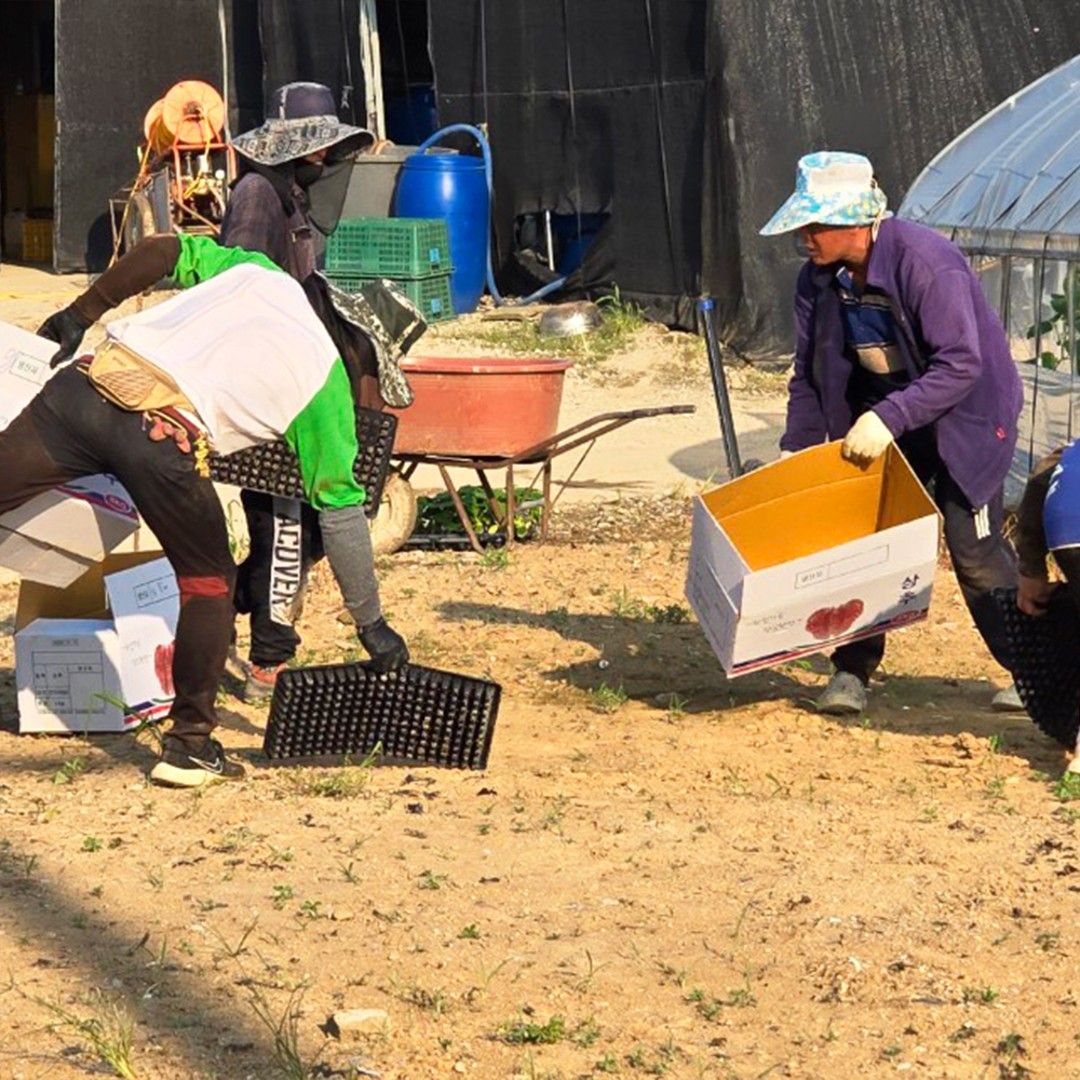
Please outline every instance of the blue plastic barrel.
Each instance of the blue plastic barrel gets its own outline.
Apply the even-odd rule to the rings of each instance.
[[[454,268],[450,281],[451,298],[456,315],[474,311],[484,290],[485,283],[489,222],[489,195],[483,158],[436,151],[414,154],[406,159],[399,175],[394,212],[397,217],[442,218],[447,221],[451,261]]]
[[[584,213],[579,215],[553,215],[551,219],[552,230],[559,243],[560,252],[556,268],[559,274],[567,276],[574,272],[581,264],[586,253],[596,239],[599,232],[607,220],[609,215],[604,213]]]

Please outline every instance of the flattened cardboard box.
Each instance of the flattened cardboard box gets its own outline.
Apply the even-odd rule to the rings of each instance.
[[[686,596],[726,674],[735,676],[913,623],[928,614],[936,563],[941,523],[935,505],[896,446],[865,469],[842,459],[839,441],[815,447],[770,464],[695,499]]]
[[[167,714],[173,698],[172,669],[173,645],[179,610],[178,586],[170,564],[164,557],[148,561],[145,552],[111,557],[64,590],[25,581],[20,590],[15,633],[16,679],[21,732],[94,732],[123,731],[146,719],[158,719]]]
[[[138,528],[138,517],[131,498],[114,477],[96,476],[77,480],[35,497],[19,508],[0,517],[0,565],[29,580],[60,587],[71,584]],[[0,431],[7,427],[55,373],[48,363],[57,345],[12,325],[0,321]]]
[[[49,361],[58,348],[56,344],[11,324],[0,321],[0,430],[6,428],[33,398],[55,372],[49,365]]]

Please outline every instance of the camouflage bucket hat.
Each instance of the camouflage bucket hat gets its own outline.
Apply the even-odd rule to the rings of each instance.
[[[414,396],[400,365],[401,359],[427,329],[427,324],[419,310],[405,294],[388,279],[365,282],[357,292],[348,292],[338,287],[326,274],[320,274],[326,284],[333,307],[339,316],[365,333],[373,345],[377,358],[380,395],[390,407],[405,408],[412,403]]]
[[[261,126],[232,139],[235,150],[252,161],[265,166],[276,166],[321,150],[334,148],[336,158],[344,158],[371,145],[375,136],[367,129],[346,124],[338,119],[333,94],[327,86],[318,83],[296,82],[277,88],[266,120]]]

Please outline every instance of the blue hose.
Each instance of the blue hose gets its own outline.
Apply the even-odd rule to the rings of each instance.
[[[423,153],[443,136],[457,132],[465,132],[474,137],[479,143],[482,153],[489,199],[489,233],[491,208],[493,200],[493,173],[491,152],[487,139],[477,127],[463,123],[456,123],[448,126],[432,134],[418,147],[416,153]],[[486,246],[486,273],[487,287],[497,306],[513,304],[527,304],[540,299],[556,291],[565,284],[566,276],[549,283],[527,297],[515,300],[504,299],[496,286],[491,259],[491,241],[489,236]]]

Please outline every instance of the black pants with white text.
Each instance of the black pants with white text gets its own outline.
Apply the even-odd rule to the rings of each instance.
[[[244,490],[242,495],[250,541],[250,554],[239,568],[236,601],[237,611],[251,615],[250,661],[261,667],[272,667],[293,659],[301,640],[294,627],[301,610],[309,570],[323,555],[317,512],[302,501]]]

